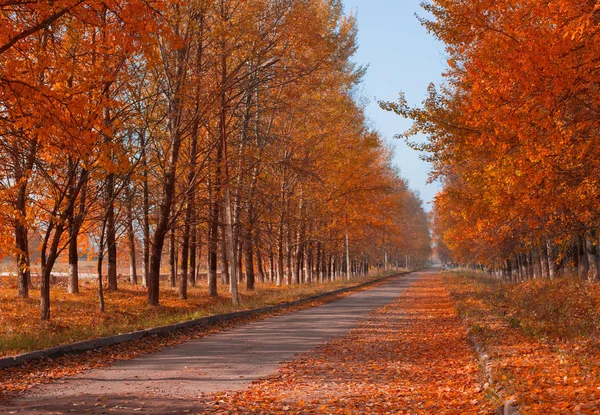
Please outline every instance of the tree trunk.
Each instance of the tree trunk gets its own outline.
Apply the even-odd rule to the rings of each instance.
[[[223,226],[220,227],[221,233],[221,263],[222,261],[221,268],[221,280],[224,285],[229,285],[231,277],[230,274],[229,261],[228,257],[227,240],[225,233],[225,230]]]
[[[30,273],[30,261],[28,240],[27,227],[20,223],[15,224],[15,239],[16,247],[18,251],[17,256],[18,284],[18,294],[19,298],[29,298],[29,287],[31,278]]]
[[[105,312],[105,306],[103,286],[103,264],[105,240],[106,224],[105,218],[102,222],[102,227],[98,250],[97,269],[97,273],[98,285],[97,289],[99,304],[99,310],[101,313]]]
[[[69,274],[69,278],[67,292],[71,294],[79,294],[78,263],[78,230],[75,223],[75,219],[71,219],[69,225],[69,233],[68,252]]]
[[[68,236],[69,234],[68,247],[69,278],[68,285],[68,293],[75,294],[79,293],[78,259],[79,255],[78,250],[78,236],[85,216],[87,180],[82,184],[79,200],[79,209],[77,214],[74,213],[74,209],[68,219]],[[69,159],[69,168],[72,172],[72,176],[77,174],[75,165],[71,159]],[[71,186],[69,189],[69,196],[71,199],[76,191],[75,186]]]
[[[542,274],[543,278],[550,278],[550,267],[547,248],[545,242],[544,242],[540,248],[539,247]]]
[[[257,230],[255,241],[257,265],[257,268],[259,280],[263,285],[265,282],[265,273],[263,261],[262,256],[262,251],[261,251],[259,243],[260,239],[260,234]]]
[[[348,280],[350,280],[352,275],[351,270],[350,259],[349,242],[348,231],[346,227],[345,239],[346,257],[346,276]]]
[[[286,282],[287,286],[292,285],[293,272],[292,261],[292,245],[291,247],[292,230],[289,221],[287,225],[286,240]]]
[[[276,284],[278,287],[283,285],[284,275],[284,244],[283,213],[280,219],[279,229],[278,236],[278,240],[277,263],[277,280]]]
[[[118,290],[117,275],[117,258],[116,235],[115,212],[114,205],[115,191],[114,193],[115,177],[111,172],[107,177],[106,184],[106,216],[107,220],[106,237],[108,260],[108,266],[107,289],[110,291],[114,291]]]
[[[586,237],[582,235],[578,237],[578,248],[580,260],[579,261],[579,274],[580,278],[585,279],[589,277],[590,268],[590,264],[588,259],[587,248],[586,249],[587,244]]]
[[[310,243],[306,244],[305,242],[305,247],[303,251],[303,256],[304,264],[303,271],[304,279],[304,283],[308,284],[312,283],[312,244]]]
[[[244,244],[245,252],[245,259],[246,281],[246,287],[248,291],[254,290],[255,286],[254,260],[253,245],[253,241],[252,228],[250,224],[249,224]]]
[[[316,279],[320,282],[322,282],[322,267],[321,260],[322,254],[321,241],[317,242],[316,255]]]
[[[169,256],[169,283],[171,288],[176,288],[177,268],[177,263],[176,265],[177,257],[177,253],[175,233],[175,229],[173,226],[170,231]]]
[[[208,235],[207,251],[208,271],[208,292],[210,296],[217,296],[217,275],[218,253],[218,241],[219,225],[218,221],[219,215],[219,204],[213,188],[213,184],[210,180],[208,184],[209,202],[209,212]]]
[[[97,272],[98,284],[97,289],[99,304],[99,311],[102,313],[106,312],[105,311],[105,305],[103,287],[102,265],[103,259],[103,254],[101,254],[98,259],[97,266]]]
[[[33,169],[34,164],[37,152],[37,140],[32,140],[26,154],[26,159],[24,164],[21,163],[21,158],[15,153],[13,157],[13,161],[15,172],[15,182],[19,184],[18,190],[15,202],[15,212],[18,216],[15,221],[15,243],[17,251],[16,261],[18,276],[18,294],[19,298],[28,298],[31,281],[30,259],[28,239],[27,212],[28,187],[29,181],[26,174]]]
[[[275,267],[274,254],[272,249],[269,245],[269,282],[273,283],[276,279],[277,278],[275,274]]]
[[[227,62],[227,46],[224,40],[221,46],[221,59],[220,102],[219,121],[220,143],[222,150],[223,158],[222,162],[223,168],[224,208],[225,224],[225,228],[227,240],[227,250],[230,269],[230,288],[233,306],[239,304],[237,269],[236,247],[234,235],[229,171],[227,127],[227,112],[228,102],[226,86],[228,81]],[[224,9],[222,9],[221,18],[227,20]]]
[[[163,186],[158,217],[151,248],[150,263],[150,273],[148,277],[148,304],[152,306],[159,306],[160,268],[164,243],[170,226],[171,212],[176,189],[176,175],[184,128],[183,123],[183,105],[182,98],[185,93],[185,83],[188,66],[188,47],[190,42],[185,38],[182,43],[186,46],[177,49],[176,74],[173,80],[174,91],[170,98],[168,124],[170,139],[170,146],[169,157],[165,164],[163,178]],[[175,34],[179,36],[179,27],[175,26]]]
[[[196,287],[197,271],[197,258],[199,253],[198,244],[200,243],[199,234],[199,228],[196,222],[196,217],[195,206],[193,206],[192,217],[192,226],[190,240],[189,258],[190,262],[189,282],[192,287]]]
[[[546,240],[546,250],[548,259],[549,269],[549,278],[552,279],[558,276],[557,271],[556,255],[555,254],[554,249],[550,241]]]
[[[129,260],[130,266],[129,279],[131,284],[137,285],[138,279],[137,275],[136,252],[136,239],[133,224],[133,196],[131,190],[128,185],[126,189],[127,207],[127,235],[129,254]]]
[[[55,206],[54,211],[55,215],[59,217],[55,220],[50,221],[47,226],[40,252],[41,259],[40,302],[40,316],[41,320],[49,320],[51,315],[50,310],[50,279],[52,270],[60,252],[59,248],[66,223],[73,211],[76,200],[83,185],[87,178],[87,170],[82,170],[78,180],[78,184],[74,187],[74,191],[70,193],[63,210],[60,206]],[[74,172],[69,178],[70,183],[67,186],[72,186],[72,181],[77,180]],[[59,212],[63,212],[59,216]]]
[[[186,300],[188,297],[187,291],[188,279],[189,253],[189,227],[186,235],[186,230],[184,229],[183,239],[181,247],[181,274],[179,282],[179,298]],[[187,225],[184,225],[184,227],[188,227]]]
[[[597,244],[594,244],[593,237],[586,237],[586,252],[588,257],[588,261],[590,268],[591,275],[594,279],[599,280],[600,278],[600,259],[598,255],[598,249]]]
[[[143,238],[142,245],[143,243],[142,252],[143,261],[142,276],[142,283],[143,287],[148,287],[148,280],[150,264],[150,221],[149,214],[150,208],[148,175],[149,177],[148,165],[146,153],[146,144],[145,135],[141,133],[141,160],[143,168]]]

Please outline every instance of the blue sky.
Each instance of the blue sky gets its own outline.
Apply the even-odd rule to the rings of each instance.
[[[370,65],[362,89],[363,95],[371,101],[367,109],[367,115],[381,135],[396,148],[394,162],[400,169],[403,177],[407,178],[411,188],[419,191],[423,200],[427,203],[431,201],[438,189],[436,185],[426,185],[429,165],[419,159],[418,153],[407,147],[403,140],[393,139],[394,135],[402,132],[410,127],[411,122],[391,113],[381,110],[375,100],[396,101],[399,91],[404,91],[409,104],[414,105],[420,104],[426,96],[426,90],[429,82],[440,83],[445,66],[444,49],[442,44],[436,41],[418,22],[415,13],[424,14],[419,5],[421,0],[344,0],[346,13],[357,13],[359,28],[359,50],[355,58],[356,62]],[[431,206],[426,204],[426,208],[430,211]]]

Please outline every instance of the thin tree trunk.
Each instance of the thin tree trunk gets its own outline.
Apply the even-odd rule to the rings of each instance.
[[[229,261],[228,257],[227,242],[224,229],[221,227],[222,238],[221,249],[221,281],[223,285],[229,285],[231,277],[230,274]]]
[[[259,280],[263,285],[265,282],[265,273],[263,261],[262,256],[262,251],[261,251],[259,243],[260,239],[260,235],[259,231],[257,231],[255,241],[256,252],[257,266]]]
[[[553,247],[550,241],[546,241],[546,250],[548,259],[549,269],[549,278],[552,279],[556,277],[557,277],[557,269],[556,258]]]
[[[579,263],[580,264],[579,271],[580,278],[585,279],[589,278],[590,267],[590,263],[588,259],[587,248],[586,249],[587,244],[585,236],[581,235],[578,239],[578,249],[580,258]]]
[[[227,142],[225,130],[225,108],[223,107],[221,118],[222,128],[223,164],[224,175],[225,211],[225,227],[227,239],[227,250],[230,269],[230,289],[232,297],[232,305],[239,305],[238,282],[238,274],[236,250],[236,245],[234,236],[231,198],[228,167],[227,150]]]
[[[316,279],[321,282],[322,280],[322,263],[321,265],[322,259],[321,261],[322,254],[322,250],[321,241],[317,242],[316,255]]]
[[[15,243],[17,251],[16,260],[18,279],[18,294],[19,298],[28,298],[31,281],[30,259],[28,237],[27,214],[27,198],[29,181],[25,174],[33,169],[34,164],[37,152],[37,140],[32,140],[26,155],[24,166],[21,162],[21,158],[15,154],[13,158],[13,162],[15,170],[15,182],[19,184],[17,195],[15,202],[15,212],[18,216],[15,221]]]
[[[171,288],[176,288],[177,268],[177,252],[175,232],[174,226],[170,231],[169,256],[169,283]]]
[[[550,265],[548,259],[548,255],[547,248],[545,243],[545,241],[539,249],[542,273],[543,278],[550,278]]]
[[[283,286],[284,274],[284,231],[283,216],[283,212],[280,219],[278,236],[278,240],[277,263],[277,279],[276,286]],[[282,208],[283,211],[283,205]]]
[[[277,278],[275,274],[275,266],[274,255],[273,251],[271,247],[269,247],[269,282],[273,283],[276,279]]]
[[[118,290],[117,275],[117,258],[116,235],[115,213],[114,204],[115,193],[114,189],[115,183],[115,175],[111,173],[107,175],[106,188],[106,215],[107,219],[106,238],[108,258],[108,281],[107,289],[110,291],[114,291]]]
[[[102,227],[100,239],[99,244],[97,264],[97,273],[98,285],[97,289],[99,304],[99,310],[101,313],[105,312],[105,306],[103,286],[103,263],[104,253],[105,239],[106,223],[106,219],[103,219],[102,223]]]
[[[346,276],[349,281],[351,278],[351,270],[349,244],[349,242],[348,231],[346,227],[345,239],[346,261]]]
[[[218,253],[218,241],[219,225],[218,221],[219,213],[219,206],[217,197],[215,193],[213,184],[210,180],[208,184],[209,202],[209,212],[208,235],[207,251],[208,271],[208,292],[210,296],[217,296],[217,275]]]
[[[292,263],[292,252],[291,241],[292,233],[291,226],[288,221],[286,233],[286,285],[292,285],[293,272]]]
[[[146,153],[146,145],[145,134],[142,133],[140,138],[141,146],[141,159],[143,170],[143,228],[142,255],[143,259],[142,276],[142,283],[143,287],[148,287],[148,281],[150,262],[150,216],[149,185],[148,181],[149,175],[147,158]]]
[[[181,249],[180,265],[181,269],[181,274],[179,282],[179,298],[186,300],[188,297],[187,289],[188,281],[189,254],[189,253],[189,228],[187,236],[184,231],[183,239]]]
[[[69,194],[63,209],[58,204],[54,209],[54,215],[59,219],[50,221],[47,227],[40,251],[41,261],[40,292],[40,316],[41,320],[50,320],[50,278],[53,267],[58,257],[61,240],[68,217],[72,214],[76,200],[87,178],[87,170],[82,170],[79,176],[78,183],[75,187],[73,192]],[[69,181],[77,180],[74,175],[69,177]],[[58,213],[62,210],[62,214]]]
[[[69,221],[69,227],[68,231],[69,235],[68,250],[69,278],[67,292],[71,294],[79,294],[78,255],[78,230],[76,226],[74,218]]]
[[[18,294],[19,298],[29,298],[29,286],[31,278],[30,269],[30,262],[28,238],[27,231],[27,227],[20,223],[15,224],[15,241],[18,252],[17,257],[18,283]]]
[[[127,236],[129,252],[129,256],[130,270],[129,274],[130,283],[137,286],[138,278],[137,274],[136,253],[136,239],[133,224],[133,195],[128,185],[126,189],[127,207]]]
[[[190,261],[189,270],[190,268],[189,278],[189,282],[192,287],[196,287],[197,271],[196,266],[197,261],[197,257],[199,252],[198,245],[200,241],[198,237],[199,233],[198,227],[196,223],[196,215],[195,206],[193,206],[192,213],[192,225],[190,239],[189,259]]]
[[[180,48],[177,52],[177,71],[174,82],[175,88],[170,103],[169,121],[170,145],[169,157],[163,175],[163,187],[157,223],[152,242],[150,261],[150,273],[148,277],[148,304],[152,306],[159,306],[160,268],[164,243],[169,229],[172,207],[175,194],[176,175],[183,134],[183,108],[182,97],[185,92],[185,81],[188,67],[187,62],[188,52],[187,48],[190,43],[186,37],[182,42],[185,46]],[[175,27],[175,35],[179,36],[179,26]]]
[[[188,272],[190,264],[190,245],[191,234],[193,234],[193,239],[195,240],[196,230],[193,223],[195,199],[195,187],[197,146],[198,134],[198,126],[196,122],[192,135],[192,139],[190,155],[191,156],[188,176],[187,180],[186,207],[182,239],[181,258],[181,277],[179,287],[179,297],[182,299],[187,299]],[[194,251],[191,255],[194,257],[193,271],[195,267],[195,241],[193,241]]]
[[[71,294],[75,294],[79,293],[78,256],[78,236],[79,230],[77,225],[74,210],[68,219],[68,251],[69,277],[67,292]],[[68,168],[71,174],[75,174],[75,164],[72,157],[68,157]],[[73,185],[69,187],[69,192],[71,196],[74,191],[74,182]]]
[[[254,260],[252,228],[250,224],[248,227],[246,238],[244,245],[245,251],[245,259],[246,281],[246,286],[247,290],[254,290],[255,286]]]
[[[305,247],[303,251],[303,256],[304,264],[303,271],[304,279],[304,283],[309,284],[312,282],[312,277],[311,273],[312,267],[312,252],[311,243],[307,243],[309,244],[305,244]]]

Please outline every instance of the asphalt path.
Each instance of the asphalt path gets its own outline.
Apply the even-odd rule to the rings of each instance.
[[[37,386],[17,401],[6,407],[0,407],[0,413],[39,414],[86,413],[135,414],[195,413],[194,408],[199,397],[221,392],[245,389],[252,382],[269,376],[277,371],[278,365],[338,337],[344,336],[371,312],[394,301],[404,289],[429,271],[422,271],[398,277],[371,289],[352,294],[339,300],[319,306],[268,318],[200,339],[187,342],[160,352],[128,361],[119,362],[107,368],[97,369],[54,383]]]

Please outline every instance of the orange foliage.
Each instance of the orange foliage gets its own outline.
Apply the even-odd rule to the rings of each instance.
[[[432,18],[422,20],[426,28],[445,44],[449,57],[445,83],[438,88],[432,86],[422,109],[409,108],[403,98],[396,104],[383,104],[386,108],[413,119],[416,123],[404,136],[422,132],[430,137],[429,143],[418,147],[428,152],[434,168],[433,178],[443,181],[444,189],[436,199],[436,210],[443,224],[440,235],[452,251],[457,262],[482,264],[498,267],[513,257],[552,244],[558,246],[567,244],[577,237],[589,238],[594,246],[598,245],[597,232],[600,226],[600,130],[598,81],[600,74],[597,62],[600,56],[599,8],[595,2],[552,1],[536,0],[524,2],[514,0],[484,1],[434,0],[423,5]]]

